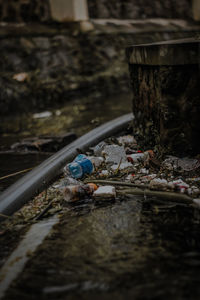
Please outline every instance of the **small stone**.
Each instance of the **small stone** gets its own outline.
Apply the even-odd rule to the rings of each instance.
[[[116,197],[116,192],[115,187],[111,186],[102,186],[98,188],[93,194],[94,198],[97,199],[105,198],[108,199],[115,199]]]

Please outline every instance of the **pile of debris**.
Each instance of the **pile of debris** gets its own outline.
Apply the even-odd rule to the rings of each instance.
[[[192,202],[200,206],[200,179],[199,175],[200,167],[200,162],[198,158],[193,159],[189,158],[180,158],[172,156],[168,156],[162,161],[158,160],[155,153],[151,150],[141,151],[134,137],[130,135],[126,135],[115,138],[111,138],[106,141],[100,143],[91,149],[86,154],[79,154],[72,163],[66,165],[64,169],[65,177],[57,187],[63,191],[64,199],[68,202],[73,202],[88,196],[98,200],[115,199],[121,192],[122,188],[129,187],[128,193],[142,194],[153,196],[164,197],[170,199],[178,199],[186,203]]]
[[[198,158],[180,158],[172,156],[168,156],[163,160],[158,159],[158,155],[152,150],[141,150],[134,137],[130,135],[127,135],[116,138],[110,138],[100,143],[84,154],[80,154],[75,158],[73,162],[69,163],[64,167],[63,176],[46,190],[41,193],[31,201],[22,207],[9,221],[9,226],[19,224],[25,224],[59,212],[62,213],[63,209],[70,209],[71,205],[93,204],[97,206],[109,201],[120,201],[127,198],[130,195],[140,195],[146,200],[156,199],[169,205],[174,205],[193,206],[200,209],[200,162]]]

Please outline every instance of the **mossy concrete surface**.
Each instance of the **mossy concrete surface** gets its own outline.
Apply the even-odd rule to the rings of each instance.
[[[200,41],[191,39],[186,39],[179,41],[172,41],[168,43],[160,43],[137,46],[127,49],[127,54],[129,61],[133,95],[133,110],[135,117],[135,124],[138,134],[144,138],[146,143],[154,144],[158,145],[164,153],[172,153],[180,155],[193,154],[199,154],[200,148],[200,125],[199,121],[200,109],[200,105],[199,84],[200,80],[199,61],[199,54]]]

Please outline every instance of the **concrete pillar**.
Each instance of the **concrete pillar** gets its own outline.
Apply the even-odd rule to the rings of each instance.
[[[88,11],[87,0],[50,0],[51,15],[53,19],[59,22],[78,21],[84,21],[88,20]]]
[[[193,0],[192,3],[192,5],[193,17],[195,21],[200,21],[200,0]]]

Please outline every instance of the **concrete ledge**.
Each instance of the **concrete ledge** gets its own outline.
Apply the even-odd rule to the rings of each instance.
[[[128,62],[131,64],[156,65],[154,66],[165,65],[171,66],[176,65],[199,64],[200,58],[199,41],[192,38],[188,39],[184,39],[147,44],[137,45],[127,48]]]

